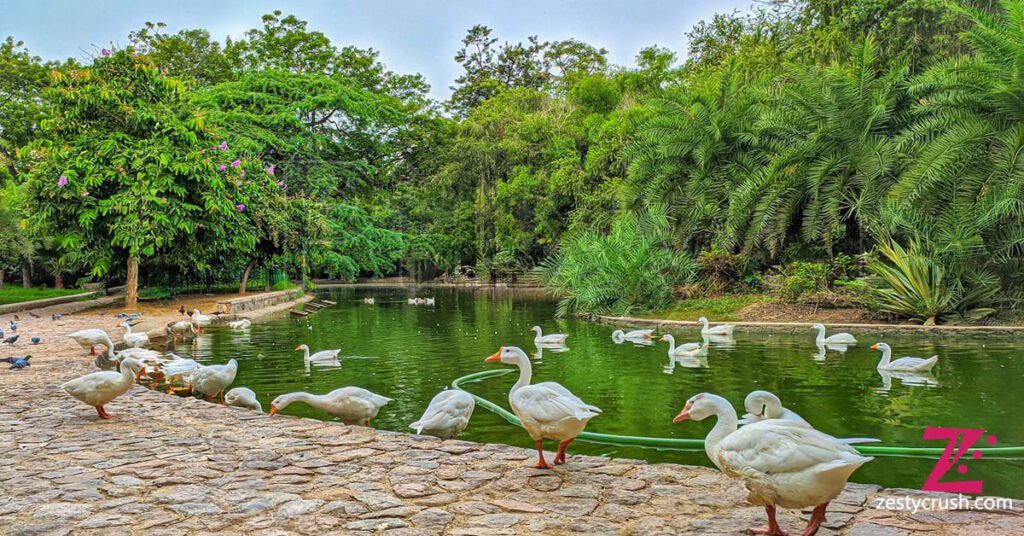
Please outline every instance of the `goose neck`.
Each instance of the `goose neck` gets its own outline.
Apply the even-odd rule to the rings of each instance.
[[[882,352],[882,356],[876,368],[882,368],[886,367],[890,364],[891,354],[891,348],[887,347],[881,347],[880,349]]]
[[[517,364],[520,370],[520,374],[517,381],[510,390],[510,395],[519,389],[528,385],[529,385],[532,379],[532,366],[528,358],[524,359],[521,359]]]

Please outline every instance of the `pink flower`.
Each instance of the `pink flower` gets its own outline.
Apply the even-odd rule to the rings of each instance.
[[[244,169],[242,170],[241,171],[240,176],[243,177],[244,177],[246,173]]]
[[[220,165],[219,168],[220,171],[225,171],[227,168],[227,166],[225,165]]]
[[[245,211],[246,206],[243,204],[239,204],[235,205],[235,207],[238,211],[243,212]]]
[[[237,168],[241,166],[240,160],[236,160],[231,163],[231,167],[233,168]]]
[[[267,168],[266,171],[269,175],[274,176],[276,172],[276,164],[274,164]]]
[[[277,184],[280,187],[285,187],[285,182],[283,181],[278,181]]]
[[[105,48],[101,49],[101,55],[104,57],[110,57],[111,54],[109,50]]]
[[[89,192],[87,191],[83,191],[80,196],[84,198],[89,196]]]
[[[68,180],[66,176],[62,175],[59,178],[58,182],[58,186],[60,187],[64,187],[68,185]]]
[[[219,149],[222,151],[226,151],[228,148],[228,143],[225,141],[224,141],[219,145]]]

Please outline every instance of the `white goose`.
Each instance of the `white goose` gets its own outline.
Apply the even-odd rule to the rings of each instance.
[[[612,339],[617,343],[627,340],[631,341],[646,342],[653,338],[654,329],[642,329],[638,330],[633,330],[625,333],[623,330],[615,330],[612,334]]]
[[[66,335],[81,345],[83,349],[89,349],[89,355],[99,355],[95,348],[98,344],[110,347],[110,336],[102,329],[85,329]]]
[[[926,359],[915,357],[904,357],[891,361],[891,347],[886,343],[880,342],[871,346],[871,350],[880,350],[882,353],[882,357],[876,368],[880,370],[918,372],[928,372],[934,367],[938,360],[938,354]]]
[[[701,393],[689,399],[681,412],[672,421],[676,423],[689,419],[700,421],[711,416],[717,416],[717,422],[705,439],[705,450],[711,461],[728,476],[741,480],[749,491],[748,501],[765,507],[769,523],[767,529],[749,529],[754,533],[784,535],[775,518],[776,506],[793,509],[815,506],[803,536],[814,536],[824,519],[828,503],[841,493],[850,475],[859,467],[874,458],[862,456],[849,446],[838,443],[830,436],[799,423],[778,419],[769,419],[739,428],[735,409],[724,398],[708,393]]]
[[[220,395],[221,401],[224,404],[224,391],[233,382],[237,372],[237,360],[231,359],[227,364],[219,365],[206,365],[193,372],[191,376],[191,383],[192,391],[205,396],[207,401],[211,401],[215,396]]]
[[[701,335],[716,336],[732,336],[736,325],[729,324],[725,324],[709,327],[709,323],[707,317],[701,317],[697,320],[702,324]]]
[[[167,329],[167,334],[172,338],[172,343],[177,342],[178,336],[180,335],[183,341],[189,335],[195,335],[196,332],[195,325],[189,321],[182,320],[168,324]]]
[[[320,363],[331,362],[335,362],[339,360],[340,349],[325,350],[317,352],[311,355],[309,347],[305,344],[301,344],[295,348],[295,351],[304,351],[304,361],[307,363],[316,362]]]
[[[812,329],[816,329],[818,332],[816,339],[816,345],[853,345],[858,342],[852,334],[843,332],[834,334],[825,338],[826,327],[822,324],[818,323],[812,326]]]
[[[202,334],[205,328],[209,326],[213,323],[213,317],[209,315],[202,314],[199,309],[194,309],[192,317],[192,321],[195,325],[197,329],[198,333]]]
[[[780,419],[811,427],[809,423],[796,413],[782,406],[781,400],[774,394],[768,391],[758,390],[748,394],[744,402],[744,406],[747,412],[740,420],[739,424],[748,424],[770,419]],[[833,438],[843,444],[854,444],[880,442],[877,438]]]
[[[498,352],[486,358],[487,362],[499,361],[505,364],[518,366],[520,370],[519,379],[510,390],[509,397],[510,406],[536,444],[539,459],[534,468],[542,469],[551,468],[544,459],[543,448],[543,439],[548,438],[560,441],[553,463],[560,464],[566,461],[566,449],[584,429],[589,420],[601,413],[600,408],[587,404],[563,386],[554,382],[547,382],[531,385],[532,367],[528,357],[519,347],[501,347]]]
[[[125,328],[125,334],[123,335],[123,339],[126,345],[133,348],[137,348],[149,345],[150,341],[148,334],[144,332],[133,333],[131,324],[126,321],[119,323],[121,327]]]
[[[691,342],[693,343],[685,343],[676,347],[674,337],[670,334],[664,334],[659,342],[669,341],[669,346],[668,355],[671,357],[694,357],[707,355],[708,342],[706,338],[702,343]]]
[[[565,343],[568,335],[559,333],[543,335],[540,326],[535,326],[530,329],[536,333],[534,341],[537,344],[551,344],[560,345]]]
[[[269,415],[272,416],[292,403],[297,402],[305,403],[330,415],[341,419],[345,424],[370,426],[372,419],[376,417],[381,407],[393,400],[362,388],[349,386],[337,389],[323,395],[316,395],[305,392],[297,392],[280,395],[272,402]]]
[[[431,298],[427,298],[424,300],[424,304],[427,305],[434,306],[435,304],[435,298],[433,297],[429,297]]]
[[[244,318],[237,321],[233,321],[228,323],[229,328],[233,330],[243,330],[247,329],[251,327],[251,320]]]
[[[145,376],[145,370],[142,363],[133,359],[125,359],[121,363],[118,371],[103,371],[91,373],[67,382],[62,385],[63,389],[75,398],[95,408],[101,419],[108,419],[113,416],[105,411],[103,406],[130,390],[135,382],[135,375]]]
[[[409,427],[416,430],[417,435],[424,433],[445,439],[453,439],[467,427],[475,407],[475,399],[469,393],[459,390],[444,390],[433,398],[420,419],[410,424]]]
[[[375,302],[374,298],[370,297],[371,298],[364,298],[363,301],[364,304],[374,304]]]
[[[251,389],[242,387],[232,389],[225,394],[225,403],[229,406],[241,407],[263,413],[262,407],[255,394]]]

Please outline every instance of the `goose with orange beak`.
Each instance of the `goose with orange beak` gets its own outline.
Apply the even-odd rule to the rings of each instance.
[[[351,386],[340,388],[323,395],[317,395],[305,392],[295,392],[281,395],[274,399],[270,407],[269,417],[274,415],[292,403],[299,402],[309,405],[341,420],[347,425],[363,425],[369,427],[372,420],[378,413],[381,407],[393,400],[358,387]]]
[[[127,358],[122,360],[119,366],[119,371],[102,371],[91,373],[65,383],[61,386],[66,392],[75,398],[95,408],[101,419],[109,419],[113,416],[106,412],[103,406],[130,390],[135,383],[136,375],[145,376],[145,371],[143,363],[135,359]]]
[[[776,507],[799,509],[814,505],[812,516],[802,536],[814,536],[824,519],[828,503],[842,492],[848,479],[855,470],[873,458],[863,456],[847,445],[838,442],[832,437],[802,423],[779,419],[762,420],[739,428],[736,410],[722,397],[708,393],[701,393],[689,399],[681,412],[673,419],[674,423],[690,420],[699,421],[715,415],[718,420],[705,439],[705,451],[712,462],[728,476],[742,481],[750,493],[747,498],[751,503],[764,506],[768,517],[768,528],[750,528],[750,533],[785,536],[776,519]]]
[[[484,360],[488,362],[498,362],[519,367],[520,371],[519,379],[510,390],[509,397],[510,406],[536,445],[539,459],[534,468],[543,469],[550,468],[544,457],[543,446],[543,439],[557,440],[559,444],[553,463],[561,464],[566,462],[566,449],[584,429],[589,420],[601,413],[600,408],[587,404],[563,386],[554,382],[544,382],[531,385],[532,368],[528,355],[519,348],[506,346],[501,348],[494,354]]]

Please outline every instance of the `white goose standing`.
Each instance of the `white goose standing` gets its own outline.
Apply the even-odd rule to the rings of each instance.
[[[237,360],[231,359],[227,364],[219,365],[206,365],[193,372],[191,376],[191,386],[193,392],[205,395],[207,401],[212,400],[215,396],[220,395],[221,403],[224,403],[224,391],[233,382],[237,372]]]
[[[705,439],[705,450],[711,461],[728,476],[741,480],[749,491],[748,499],[751,503],[764,506],[770,523],[766,529],[750,529],[753,533],[785,535],[775,519],[776,507],[796,509],[814,506],[812,516],[802,536],[814,536],[824,519],[828,503],[842,492],[849,477],[859,467],[874,458],[862,456],[849,446],[838,443],[831,436],[795,422],[778,419],[769,419],[739,428],[735,409],[722,397],[708,393],[701,393],[689,399],[681,412],[672,421],[676,423],[689,419],[699,421],[711,416],[717,416],[717,422]]]
[[[269,415],[272,416],[292,403],[297,402],[302,402],[342,420],[345,424],[370,426],[372,419],[376,417],[381,407],[389,403],[392,399],[378,395],[362,388],[351,386],[340,388],[323,395],[316,395],[305,392],[296,392],[280,395],[272,402]]]
[[[928,372],[934,367],[938,360],[938,354],[926,359],[909,356],[890,361],[892,351],[889,345],[883,342],[879,342],[869,347],[873,350],[880,350],[882,353],[882,357],[876,368],[880,370],[895,371],[922,372]]]
[[[433,398],[420,419],[410,424],[409,427],[415,430],[418,436],[421,432],[445,439],[453,439],[467,427],[475,407],[475,399],[469,393],[459,390],[444,390]]]
[[[210,326],[213,322],[213,317],[209,315],[202,314],[199,309],[194,309],[192,317],[192,321],[195,325],[199,334],[203,333],[206,327]]]
[[[834,334],[825,338],[826,327],[822,324],[818,323],[812,326],[812,329],[816,329],[818,332],[815,343],[819,346],[824,345],[853,345],[858,342],[852,334],[843,332]]]
[[[224,396],[226,405],[230,406],[241,407],[263,413],[262,407],[255,394],[251,389],[243,387],[230,389]]]
[[[110,341],[109,335],[103,329],[85,329],[66,335],[81,345],[83,349],[89,349],[89,355],[99,355],[95,347],[98,345],[107,345]]]
[[[535,442],[538,452],[538,462],[533,468],[544,469],[551,468],[544,459],[543,446],[543,439],[548,438],[560,441],[553,463],[557,464],[566,463],[566,449],[584,429],[589,420],[601,413],[600,408],[587,404],[563,386],[554,382],[547,382],[531,385],[532,367],[528,357],[519,347],[501,347],[498,352],[486,358],[487,363],[499,361],[505,364],[518,366],[520,370],[519,379],[510,390],[509,401],[511,407],[530,436]]]
[[[559,333],[543,335],[541,328],[539,326],[535,326],[530,329],[537,334],[536,335],[534,340],[535,344],[554,344],[559,345],[565,343],[568,335]]]
[[[141,362],[129,358],[121,361],[118,371],[98,371],[69,381],[61,385],[63,389],[75,398],[95,408],[101,419],[109,419],[113,416],[105,411],[103,406],[130,390],[135,382],[135,375],[145,376],[145,369]]]

